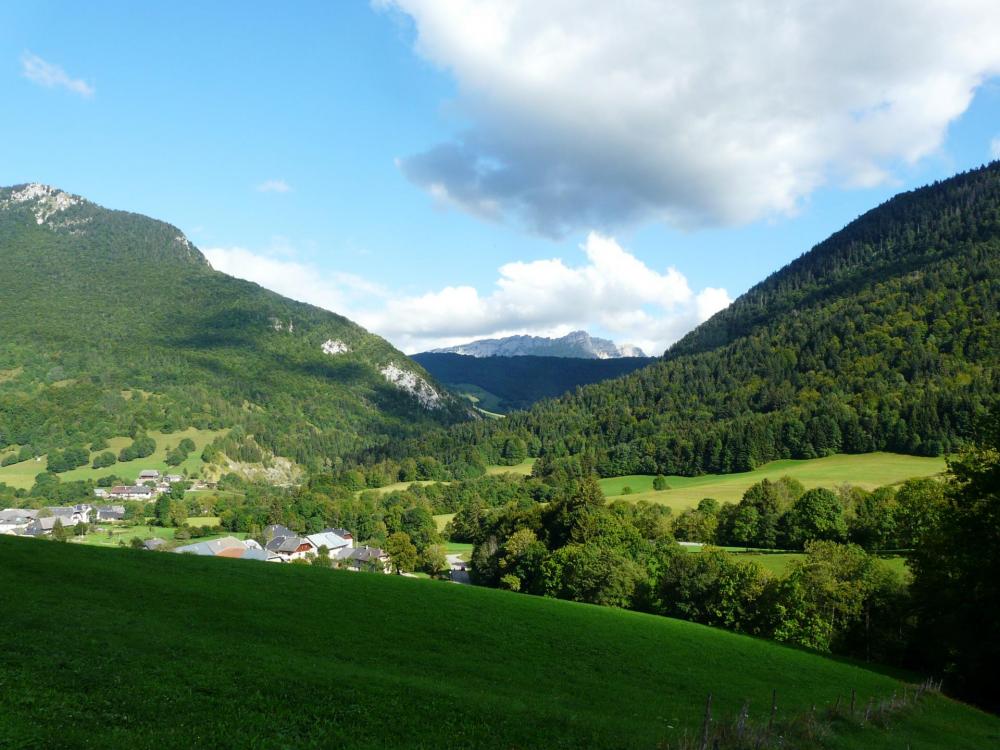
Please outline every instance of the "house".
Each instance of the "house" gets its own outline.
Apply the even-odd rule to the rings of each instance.
[[[324,532],[331,532],[337,535],[346,540],[350,541],[353,547],[353,536],[349,530],[344,528],[325,529]]]
[[[353,548],[353,540],[349,535],[345,538],[339,534],[333,529],[327,529],[321,532],[305,536],[317,549],[325,546],[329,552],[331,557],[336,557],[335,551],[346,548],[348,549]]]
[[[280,524],[274,524],[264,527],[264,539],[269,541],[277,537],[289,537],[297,535],[294,532],[285,526]]]
[[[359,570],[373,568],[380,568],[383,573],[391,573],[391,562],[388,554],[382,549],[365,545],[361,547],[352,549],[345,557],[338,557],[338,559],[347,559],[352,567]]]
[[[76,524],[67,521],[64,517],[54,515],[34,519],[23,531],[23,535],[37,537],[51,534],[53,531],[57,522],[61,524],[63,528],[71,532],[73,528]]]
[[[174,552],[182,554],[193,554],[201,556],[223,557],[236,559],[267,560],[267,553],[253,540],[242,541],[231,536],[226,536],[215,540],[200,542],[176,548]]]
[[[125,507],[122,505],[112,505],[108,506],[98,506],[94,509],[96,510],[97,521],[119,521],[124,519],[125,513]]]
[[[148,487],[135,485],[131,486],[124,486],[120,485],[114,487],[109,491],[108,496],[114,499],[123,500],[141,500],[148,501],[154,499],[156,495],[155,489]]]
[[[155,483],[160,481],[161,473],[157,470],[148,469],[140,471],[140,472],[136,481],[137,484],[143,484],[148,481],[154,482]]]
[[[265,544],[266,551],[278,556],[282,560],[286,562],[305,558],[309,555],[314,555],[318,548],[308,537],[290,536],[276,536]]]
[[[63,526],[75,526],[78,522],[89,523],[92,507],[88,504],[76,504],[78,505],[68,507],[52,506],[45,508],[55,517],[60,518]]]
[[[32,509],[7,508],[0,511],[0,534],[15,534],[24,531],[37,517],[39,511]]]
[[[166,544],[165,540],[161,538],[153,538],[144,541],[143,546],[146,550],[153,551],[159,550],[163,548]]]
[[[174,474],[168,474],[163,477],[163,481],[168,484],[172,484],[184,481],[184,477],[182,475]]]
[[[94,497],[99,498],[104,498],[108,497],[109,493],[108,489],[99,487],[95,487],[93,492]]]

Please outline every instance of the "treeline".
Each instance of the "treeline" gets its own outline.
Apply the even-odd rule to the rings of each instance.
[[[960,449],[1000,387],[1000,165],[994,165],[894,199],[872,211],[754,289],[672,348],[661,362],[621,378],[588,386],[499,421],[463,425],[390,448],[390,457],[434,455],[464,471],[469,445],[483,464],[497,463],[510,438],[524,442],[530,454],[543,458],[538,470],[574,476],[593,470],[606,477],[636,473],[689,475],[746,471],[771,460],[880,450],[936,456]]]
[[[497,508],[474,503],[459,510],[450,524],[451,538],[473,541],[472,572],[477,583],[510,590],[667,615],[812,648],[885,663],[934,671],[957,694],[992,708],[1000,707],[994,672],[1000,665],[1000,648],[990,636],[1000,616],[1000,419],[994,419],[978,447],[970,447],[950,462],[949,481],[915,480],[869,493],[855,488],[838,493],[823,489],[805,490],[793,479],[751,486],[738,505],[721,505],[709,499],[674,519],[667,508],[646,503],[606,502],[594,477],[584,477],[556,487],[544,506],[525,493]],[[747,545],[787,544],[806,552],[782,577],[769,574],[748,555],[734,555],[709,546],[701,553],[688,552],[675,543],[675,537]],[[873,551],[895,546],[909,546],[912,586],[880,561]]]

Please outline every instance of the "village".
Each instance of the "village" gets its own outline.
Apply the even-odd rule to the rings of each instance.
[[[266,526],[261,541],[251,538],[241,539],[230,535],[179,545],[160,537],[146,538],[132,537],[131,546],[151,551],[166,551],[182,554],[283,563],[316,563],[349,570],[390,573],[392,569],[390,557],[383,549],[367,545],[356,545],[352,532],[343,528],[329,528],[313,534],[299,534],[280,524]],[[37,509],[25,508],[6,508],[0,511],[0,534],[39,538],[66,538],[70,536],[81,536],[88,531],[113,533],[114,529],[126,523],[126,506],[121,504],[95,505],[81,503],[68,506],[50,506]],[[94,489],[94,497],[106,500],[153,502],[159,495],[171,491],[171,486],[185,479],[179,475],[164,474],[149,468],[140,472],[135,484]],[[207,486],[191,489],[211,489]]]

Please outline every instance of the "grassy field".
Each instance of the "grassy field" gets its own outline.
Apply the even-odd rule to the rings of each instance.
[[[413,748],[655,748],[696,732],[708,692],[713,692],[716,717],[734,717],[744,699],[751,701],[751,717],[760,721],[777,687],[780,718],[831,704],[856,689],[860,703],[903,689],[898,679],[860,666],[689,623],[629,612],[426,580],[144,552],[0,537],[0,590],[16,593],[17,605],[0,608],[0,747],[177,748],[199,746],[309,749],[335,746]],[[939,748],[976,750],[1000,743],[1000,720],[944,698],[933,697],[889,730],[853,729],[835,737],[831,746],[842,748]],[[289,617],[288,602],[307,615]]]
[[[141,525],[105,524],[88,532],[84,537],[72,537],[72,543],[103,547],[119,547],[121,542],[127,544],[135,537],[145,540],[152,538],[161,538],[169,542],[174,542],[177,529],[170,527],[162,527],[145,524]],[[241,539],[246,537],[246,533],[225,531],[220,533],[180,542],[184,544],[210,540],[224,536],[234,536]],[[188,519],[188,526],[216,526],[220,520],[216,517],[198,517]]]
[[[487,468],[486,475],[496,475],[509,473],[524,476],[530,475],[535,461],[532,457],[516,465],[510,466],[491,466]]]
[[[185,468],[190,475],[202,467],[201,454],[204,447],[223,431],[198,430],[191,428],[186,430],[167,434],[154,431],[148,433],[157,443],[157,450],[150,457],[120,463],[98,470],[93,469],[90,465],[59,474],[62,481],[95,480],[105,476],[116,475],[127,480],[134,480],[143,469],[157,469],[164,472],[181,474]],[[34,483],[36,475],[47,470],[47,457],[42,456],[39,461],[34,459],[0,468],[0,481],[16,488],[29,489]],[[197,447],[180,466],[170,467],[165,462],[168,446],[174,448],[183,438],[191,438]],[[131,437],[116,437],[108,441],[108,448],[91,453],[90,461],[106,450],[118,454],[121,449],[132,443]]]
[[[443,531],[447,524],[455,515],[454,513],[449,513],[447,514],[438,514],[433,517],[438,531],[441,532]]]
[[[748,487],[766,478],[774,480],[786,475],[796,478],[808,488],[822,486],[831,488],[847,483],[869,489],[900,482],[909,478],[935,475],[945,470],[944,458],[932,458],[886,453],[871,453],[855,455],[840,454],[812,460],[785,460],[768,463],[751,472],[723,475],[705,475],[697,477],[668,476],[667,481],[670,489],[657,492],[652,487],[654,477],[650,475],[635,475],[604,479],[599,482],[608,498],[622,497],[623,488],[630,487],[633,493],[623,496],[630,500],[643,500],[668,505],[675,510],[682,510],[696,505],[703,498],[710,497],[720,501],[737,502]]]

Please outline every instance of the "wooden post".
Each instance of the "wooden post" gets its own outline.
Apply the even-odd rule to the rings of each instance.
[[[711,720],[712,694],[709,692],[707,699],[700,750],[708,750],[709,736]]]
[[[742,739],[744,734],[746,721],[748,717],[749,702],[745,701],[741,709],[738,720],[736,730],[738,739]]]

